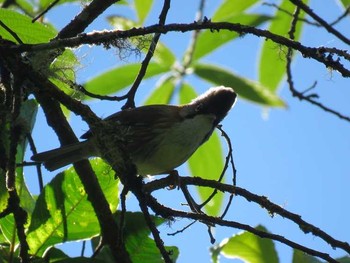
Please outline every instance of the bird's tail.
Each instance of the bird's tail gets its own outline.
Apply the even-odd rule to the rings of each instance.
[[[46,168],[50,171],[52,171],[60,168],[72,163],[88,158],[94,155],[91,150],[91,141],[83,141],[85,142],[80,142],[64,146],[48,151],[36,154],[31,157],[32,161],[42,162]]]

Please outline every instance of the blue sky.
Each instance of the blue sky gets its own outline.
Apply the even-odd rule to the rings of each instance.
[[[234,158],[237,170],[237,185],[257,194],[267,196],[271,201],[282,206],[288,210],[301,215],[303,219],[322,229],[337,239],[350,242],[348,201],[350,197],[349,185],[350,181],[350,143],[349,136],[350,124],[315,107],[292,97],[286,85],[282,83],[279,94],[288,104],[288,109],[267,109],[240,99],[222,124],[231,138],[234,149]],[[332,72],[312,60],[303,58],[298,55],[293,65],[293,72],[296,88],[302,90],[311,86],[316,79],[319,83],[314,91],[318,93],[322,102],[350,116],[349,102],[350,94],[348,83],[336,72]],[[333,249],[323,242],[311,235],[304,235],[297,226],[277,216],[272,218],[258,206],[247,202],[243,198],[235,197],[227,218],[254,226],[262,224],[270,231],[335,256],[343,256],[344,252]],[[245,36],[225,46],[204,60],[208,62],[222,65],[248,78],[257,79],[257,57],[263,40],[252,36]],[[185,219],[162,228],[163,237],[167,245],[177,245],[180,249],[180,257],[178,262],[189,262],[195,258],[199,262],[209,262],[209,239],[206,227],[198,223],[185,232],[174,237],[168,237],[165,233],[176,231],[188,223]],[[123,63],[119,61],[115,51],[105,51],[100,48],[86,47],[75,52],[84,60],[77,72],[78,81],[84,82],[107,69],[128,62],[141,62],[141,58],[129,57]],[[172,1],[167,22],[193,22],[198,1],[179,1]],[[304,44],[317,47],[325,45],[347,48],[333,36],[328,34],[324,30],[306,27],[301,40]],[[82,7],[77,5],[65,5],[48,13],[47,19],[60,28],[72,19]],[[37,144],[39,152],[59,146],[58,140],[42,119],[43,115],[39,113],[37,126],[34,132],[36,138],[45,134],[48,139]],[[190,34],[170,33],[161,38],[180,58],[189,43]],[[316,11],[330,21],[336,18],[342,11],[335,1],[326,1],[320,7],[315,0],[311,2]],[[90,105],[99,116],[106,116],[120,109],[122,105],[108,102],[90,101]],[[159,201],[163,201],[178,207],[179,193],[165,190],[157,195]],[[142,83],[136,98],[139,106],[145,99],[148,91],[153,88],[157,78]],[[291,262],[291,249],[283,245],[276,243],[281,262]],[[226,228],[216,228],[215,233],[217,242],[240,231]],[[80,118],[72,116],[71,122],[78,136],[83,134],[87,127]],[[101,17],[85,32],[111,28]],[[152,15],[145,23],[150,24],[157,22],[157,12],[161,9],[162,1],[155,1]],[[211,86],[190,76],[189,80],[201,93]],[[209,18],[220,1],[208,1],[204,14]],[[134,15],[125,8],[114,7],[105,14]],[[347,32],[350,25],[348,20],[338,25],[338,29]],[[64,246],[74,255],[77,246],[69,244]],[[129,201],[131,210],[138,210],[131,196]],[[257,7],[251,11],[270,11],[267,7]],[[45,172],[45,182],[49,181],[53,176]],[[37,191],[34,179],[31,189]],[[186,167],[181,172],[187,173]]]

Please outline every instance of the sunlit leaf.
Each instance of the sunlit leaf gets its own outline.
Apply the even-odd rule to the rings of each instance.
[[[26,140],[25,133],[30,133],[33,127],[35,122],[38,105],[35,100],[31,99],[22,103],[20,114],[17,120],[17,124],[22,127],[23,137],[22,135],[17,148],[16,163],[22,163],[27,144]],[[35,202],[33,198],[28,189],[24,179],[23,171],[23,167],[19,166],[16,170],[16,179],[15,183],[17,192],[20,199],[20,205],[30,216],[34,208]],[[15,245],[19,242],[15,231],[16,227],[14,219],[12,214],[0,218],[0,228],[4,239],[9,243]],[[0,179],[0,205],[1,211],[7,207],[7,203],[9,195],[6,188],[5,175],[0,171],[1,178]],[[1,140],[5,148],[9,145],[9,129],[3,129],[0,133],[2,137]]]
[[[79,93],[71,86],[71,83],[75,83],[76,76],[75,72],[76,68],[79,64],[78,60],[74,53],[71,50],[67,49],[59,56],[58,56],[50,66],[50,79],[56,86],[62,90],[67,94],[78,97]]]
[[[345,9],[349,7],[350,5],[350,0],[340,0],[340,1]]]
[[[56,36],[56,32],[53,28],[38,22],[32,23],[32,18],[14,11],[7,9],[0,9],[0,20],[8,27],[14,32],[16,33],[23,43],[33,44],[38,43],[46,42]],[[5,39],[17,42],[13,36],[6,30],[2,27],[0,27],[0,36]]]
[[[66,3],[72,2],[76,2],[80,4],[83,2],[87,3],[91,0],[62,0],[58,1],[55,5],[56,6]],[[53,1],[51,0],[40,0],[39,2],[41,9],[41,10],[45,10],[50,4],[52,4]]]
[[[166,68],[167,68],[170,70],[172,65],[174,64],[176,60],[176,56],[174,54],[166,45],[161,42],[158,42],[156,49],[154,53],[154,58],[158,63],[159,64]]]
[[[185,83],[182,84],[180,90],[179,103],[182,104],[186,104],[190,102],[195,98],[198,96],[198,95],[194,88],[189,84],[185,82]]]
[[[141,64],[137,63],[133,64],[129,64],[118,67],[108,71],[92,79],[85,83],[85,87],[88,91],[96,94],[103,95],[112,94],[123,89],[127,87],[133,83],[140,69]],[[167,71],[167,69],[156,63],[150,63],[147,69],[144,79],[160,74]]]
[[[24,10],[25,13],[29,15],[32,15],[36,14],[33,12],[35,12],[34,8],[35,8],[31,2],[26,0],[17,0],[16,3],[18,6],[19,7],[23,10]]]
[[[26,133],[31,133],[32,129],[33,129],[36,118],[38,108],[38,104],[33,98],[22,103],[20,114],[18,119],[18,123],[24,128],[23,135]],[[16,168],[16,186],[17,192],[20,198],[21,207],[25,209],[27,213],[31,214],[34,208],[35,203],[34,199],[28,189],[24,179],[23,168],[24,167],[20,166]],[[18,163],[22,163],[24,159],[24,154],[26,150],[27,144],[28,144],[25,136],[24,135],[19,143],[17,148],[16,161]]]
[[[107,17],[108,22],[116,29],[120,30],[124,30],[132,28],[137,26],[137,23],[134,21],[128,18],[122,16],[112,15]]]
[[[265,106],[276,107],[284,107],[285,105],[283,101],[275,94],[269,90],[269,89],[258,83],[237,75],[230,71],[217,66],[206,64],[197,64],[194,68],[195,74],[203,79],[208,81],[217,85],[225,85],[223,86],[231,87],[238,93],[239,97],[258,103]]]
[[[249,232],[242,232],[229,238],[225,239],[216,247],[212,248],[212,256],[216,257],[220,254],[228,258],[233,259],[240,259],[245,262],[254,263],[277,263],[279,262],[277,253],[273,241],[269,239],[259,237]],[[256,229],[267,232],[266,228],[262,226],[258,226]],[[213,262],[217,262],[217,258],[213,258]]]
[[[341,263],[350,263],[350,257],[348,256],[343,256],[345,257],[337,258],[336,257],[336,261],[340,262]]]
[[[153,239],[149,237],[150,233],[150,229],[144,219],[144,215],[141,213],[127,213],[125,221],[126,241],[126,247],[128,251],[131,256],[132,262],[158,263],[163,263],[164,261]],[[171,258],[175,261],[179,254],[177,247],[166,247],[167,251],[171,252]],[[153,222],[157,225],[164,223],[164,220],[158,217],[153,217]]]
[[[321,263],[324,262],[317,259],[318,258],[309,255],[299,250],[295,250],[294,248],[293,252],[293,256],[292,263],[301,263],[299,262],[306,263]]]
[[[138,18],[139,24],[142,25],[145,19],[149,13],[149,12],[151,9],[153,2],[153,0],[134,0],[134,4],[135,8]]]
[[[168,104],[170,101],[173,95],[175,87],[175,81],[173,76],[168,76],[158,82],[155,89],[147,99],[144,104],[145,105],[158,104]]]
[[[188,166],[192,176],[196,176],[201,177],[207,179],[216,180],[220,177],[224,164],[221,143],[218,135],[215,131],[208,141],[203,144],[191,157],[188,161]],[[209,214],[214,216],[220,213],[223,200],[223,192],[218,192],[215,196],[205,207],[205,211]],[[189,84],[185,83],[181,86],[180,93],[180,103],[183,104],[190,102],[196,95],[194,90]],[[204,201],[213,193],[213,189],[205,187],[197,187],[201,200]]]
[[[100,228],[99,223],[95,215],[94,210],[88,198],[81,181],[73,168],[69,168],[64,172],[60,173],[46,186],[39,196],[32,216],[32,220],[28,230],[27,240],[30,247],[31,253],[39,256],[43,254],[47,248],[62,242],[85,239],[90,238],[99,234]],[[116,211],[119,199],[118,190],[118,181],[114,179],[114,174],[110,167],[100,159],[92,159],[91,164],[98,178],[100,184],[112,211]]]
[[[149,238],[150,232],[149,226],[146,224],[143,213],[137,212],[133,213],[131,212],[125,212],[125,223],[123,228],[124,240],[127,250],[131,258],[132,262],[158,263],[163,263],[164,261],[153,239]],[[113,262],[115,261],[109,249],[105,247],[99,254],[98,252],[97,258],[105,261],[103,262]],[[169,255],[173,262],[178,258],[179,252],[178,248],[173,246],[165,246],[165,248],[169,253]],[[151,216],[152,220],[157,227],[167,221],[159,217]],[[99,242],[95,237],[92,241],[93,248],[95,249]],[[117,213],[117,222],[120,218],[120,213]]]
[[[1,170],[0,175],[0,212],[3,212],[7,207],[8,203],[8,199],[9,195],[6,186],[5,176],[5,172],[2,172]]]
[[[264,41],[261,52],[260,62],[259,67],[259,82],[264,86],[272,91],[276,91],[286,72],[286,62],[285,58],[287,49],[269,40]],[[277,10],[275,15],[275,19],[271,23],[268,29],[269,31],[282,36],[288,37],[288,32],[290,29],[293,16],[285,13],[285,11],[293,13],[296,6],[288,0],[283,0],[279,7],[283,11]],[[299,40],[301,33],[301,29],[303,24],[299,19],[296,29],[295,36],[295,40]],[[298,19],[303,18],[304,14],[302,11]],[[308,1],[302,1],[306,4]]]
[[[64,253],[60,250],[54,247],[51,247],[45,254],[45,262],[56,263],[106,263],[106,262],[99,259],[88,257],[70,257]],[[38,262],[39,263],[42,261]]]
[[[17,245],[18,243],[18,238],[16,234],[16,227],[14,219],[13,214],[10,214],[2,218],[0,218],[0,224],[1,232],[4,238],[7,242],[8,244]]]
[[[224,21],[227,17],[231,17],[233,15],[242,13],[258,1],[259,0],[224,0],[223,2],[213,15],[212,18],[213,21]]]
[[[212,52],[221,46],[230,41],[240,36],[238,33],[226,30],[217,31],[211,32],[210,30],[206,30],[200,34],[197,40],[197,44],[194,51],[193,56],[193,60],[197,60],[202,57]],[[257,26],[271,18],[268,16],[263,15],[247,14],[237,14],[225,19],[226,22],[239,23],[252,26]]]

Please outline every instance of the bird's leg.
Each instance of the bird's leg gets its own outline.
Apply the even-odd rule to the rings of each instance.
[[[200,205],[197,204],[191,195],[188,190],[187,185],[181,183],[181,179],[177,171],[178,170],[174,170],[169,173],[170,178],[171,177],[172,177],[173,183],[169,188],[170,189],[174,189],[176,186],[181,189],[188,204],[192,212],[198,213],[202,213]]]
[[[169,181],[170,182],[172,183],[168,186],[167,190],[172,190],[176,188],[177,186],[179,189],[180,185],[180,178],[178,173],[177,170],[173,170],[169,172],[169,177],[168,175]]]

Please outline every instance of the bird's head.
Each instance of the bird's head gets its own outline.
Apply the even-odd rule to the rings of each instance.
[[[228,112],[233,106],[236,100],[237,95],[232,88],[221,86],[211,88],[203,94],[198,97],[188,104],[184,106],[183,117],[190,118],[202,114],[208,114],[213,115],[215,119],[214,122],[214,126],[221,122]]]

